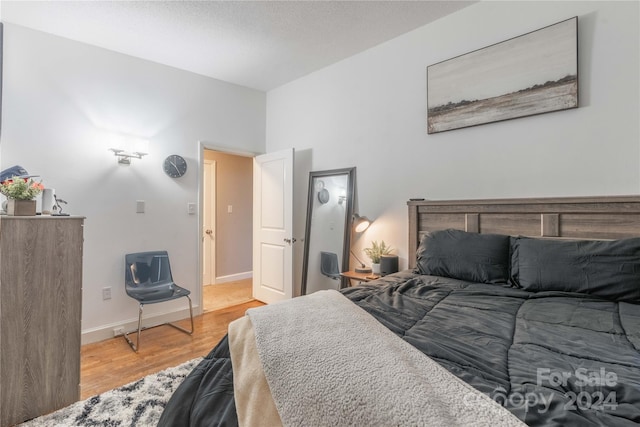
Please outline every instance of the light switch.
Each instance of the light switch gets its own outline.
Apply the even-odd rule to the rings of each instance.
[[[232,213],[233,211],[233,207],[232,205],[228,205],[227,210],[228,213]]]
[[[136,203],[136,213],[144,213],[145,211],[145,201],[143,200],[137,200]]]
[[[188,203],[188,214],[191,215],[195,214],[196,212],[196,204],[192,202]]]

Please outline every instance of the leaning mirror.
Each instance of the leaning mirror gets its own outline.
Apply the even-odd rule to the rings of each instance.
[[[308,294],[321,290],[342,288],[346,282],[339,273],[348,270],[350,239],[350,226],[353,213],[353,198],[355,183],[355,167],[325,171],[310,172],[305,236],[301,294]]]

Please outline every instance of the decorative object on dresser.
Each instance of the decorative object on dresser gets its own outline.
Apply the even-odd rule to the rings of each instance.
[[[12,216],[36,216],[36,211],[37,206],[35,200],[25,200],[7,199],[7,215]]]
[[[55,189],[45,188],[42,194],[42,200],[41,211],[42,215],[50,215],[56,211],[57,205],[57,201],[55,193]]]
[[[83,218],[43,216],[19,217],[8,216],[0,219],[0,385],[0,426],[12,425],[64,407],[79,400],[82,286]]]
[[[13,176],[0,182],[0,193],[7,197],[7,214],[13,216],[32,216],[36,215],[36,202],[34,198],[41,193],[44,188],[41,182],[35,182],[31,177]]]
[[[53,196],[55,203],[53,207],[53,216],[69,216],[69,214],[63,212],[62,204],[67,204],[68,202],[62,199],[60,199],[54,192]]]
[[[427,67],[427,118],[429,134],[532,115],[578,107],[578,90],[577,17],[575,17],[526,34]]]

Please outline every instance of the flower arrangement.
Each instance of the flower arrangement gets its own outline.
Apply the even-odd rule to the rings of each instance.
[[[0,183],[0,193],[4,195],[9,199],[20,200],[33,200],[37,195],[41,193],[45,186],[41,182],[37,182],[30,178],[25,178],[13,177]]]
[[[379,245],[377,241],[372,241],[372,246],[364,249],[364,251],[374,264],[379,264],[381,256],[390,254],[393,250],[391,246],[387,246],[383,240]]]

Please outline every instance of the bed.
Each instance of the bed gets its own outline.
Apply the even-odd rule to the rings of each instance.
[[[185,380],[166,405],[159,425],[238,425],[301,425],[438,425],[631,426],[640,423],[640,201],[639,196],[620,197],[556,198],[408,202],[409,236],[409,269],[333,294],[318,293],[247,313]],[[253,366],[243,356],[253,354]]]

